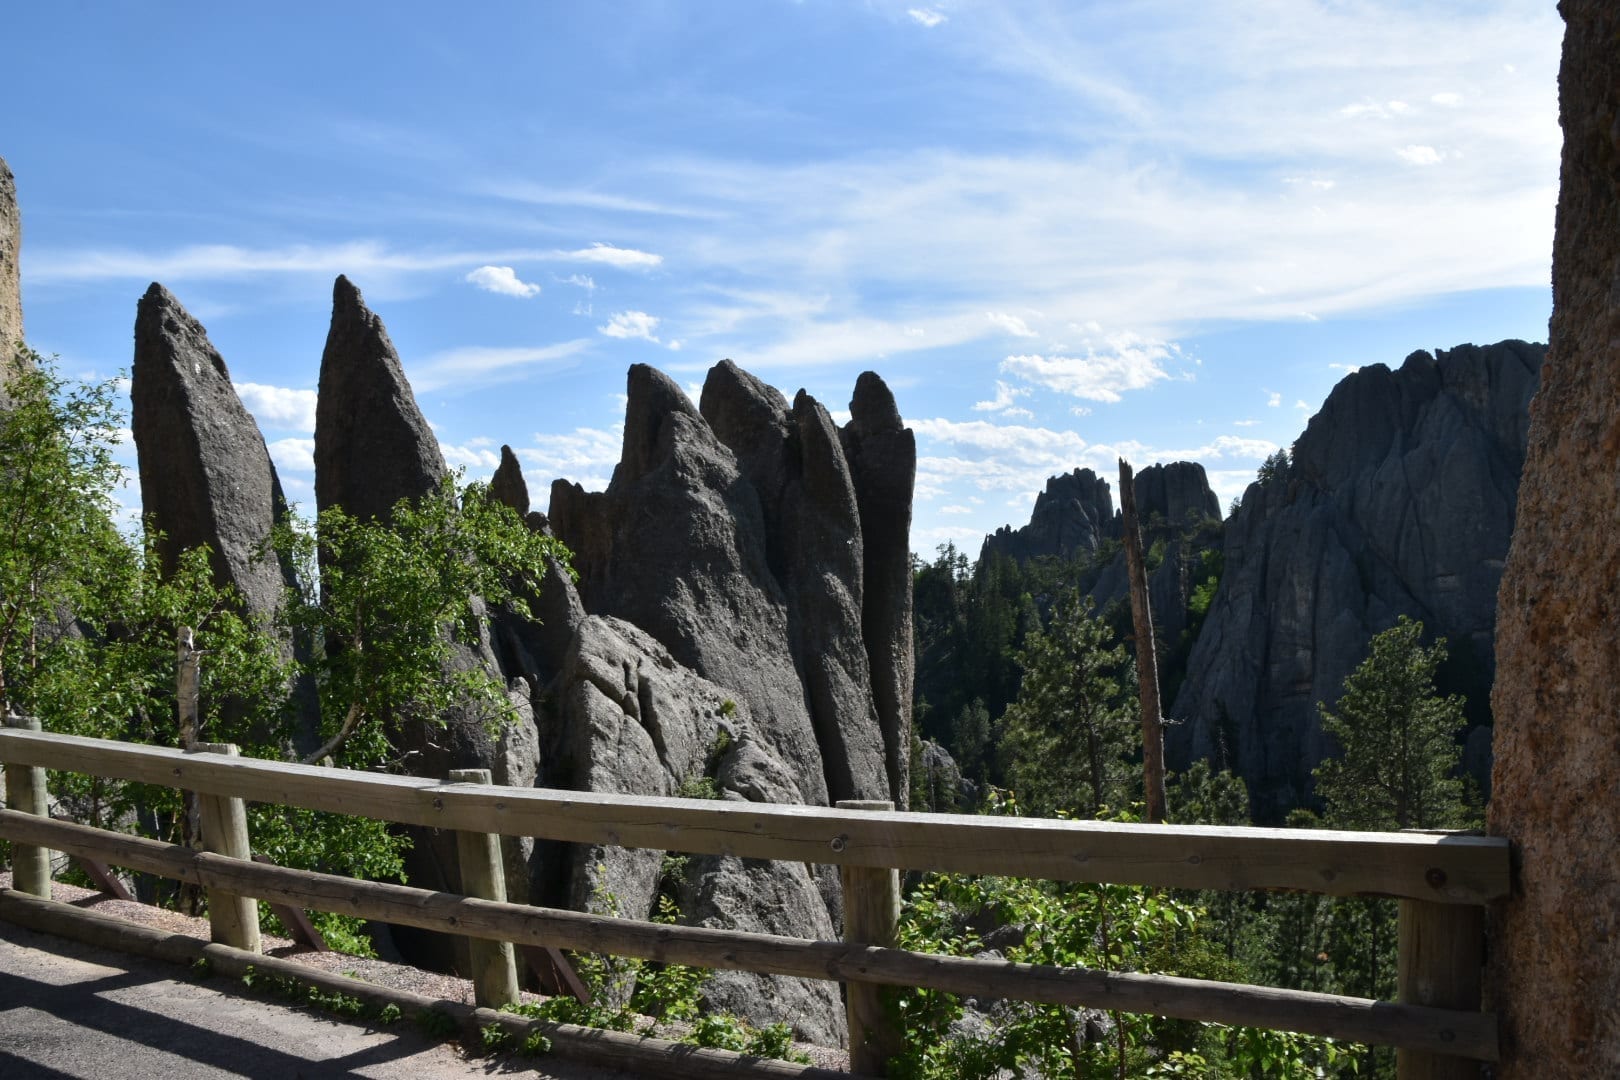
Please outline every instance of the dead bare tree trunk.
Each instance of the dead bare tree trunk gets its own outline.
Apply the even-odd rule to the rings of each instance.
[[[191,749],[199,740],[200,664],[201,651],[196,647],[192,627],[182,627],[178,633],[176,688],[178,711],[178,742],[181,749]],[[183,792],[182,841],[187,848],[200,849],[202,845],[201,828],[201,811],[198,794],[188,790]],[[182,908],[195,915],[201,910],[201,891],[194,884],[182,884],[180,901]]]
[[[1126,459],[1119,458],[1119,471],[1123,534],[1122,541],[1126,556],[1138,675],[1140,712],[1143,734],[1146,819],[1149,823],[1163,823],[1166,811],[1166,800],[1161,705],[1157,678],[1156,655],[1144,557],[1135,501],[1133,471]]]

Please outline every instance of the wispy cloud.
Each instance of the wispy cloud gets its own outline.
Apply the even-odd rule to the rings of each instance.
[[[561,258],[575,261],[601,263],[620,269],[645,270],[659,266],[664,261],[661,255],[594,242],[590,247],[560,253]]]
[[[580,249],[523,249],[480,251],[405,251],[372,241],[354,241],[321,245],[301,244],[277,248],[254,248],[224,244],[194,245],[160,253],[126,250],[40,250],[29,253],[28,270],[30,281],[59,282],[125,279],[173,281],[203,279],[225,279],[278,274],[349,274],[426,272],[537,261],[597,263],[622,270],[647,270],[661,265],[662,255],[599,243]]]
[[[511,346],[505,347],[463,346],[435,354],[419,364],[411,364],[409,373],[412,386],[419,391],[440,390],[450,388],[470,388],[532,375],[538,370],[554,370],[572,366],[578,362],[575,358],[592,344],[591,339],[582,338],[545,346]]]
[[[1007,313],[991,311],[985,314],[991,324],[1015,336],[1022,337],[1033,337],[1037,336],[1035,331],[1030,328],[1021,317]]]
[[[605,489],[620,458],[623,446],[623,426],[619,424],[609,428],[578,427],[567,433],[535,435],[531,445],[514,449],[524,466],[532,495],[549,492],[550,480],[565,479],[591,490]]]
[[[1420,166],[1427,166],[1439,164],[1445,159],[1445,155],[1432,146],[1415,144],[1399,148],[1395,152],[1398,157],[1409,164]]]
[[[948,17],[939,11],[929,8],[911,8],[907,10],[907,15],[915,22],[928,29],[933,29],[946,22]]]
[[[521,281],[511,266],[483,265],[465,275],[465,280],[484,290],[498,294],[522,298],[527,298],[539,295],[543,289],[540,285]]]
[[[974,411],[1002,412],[1014,407],[1018,399],[1029,395],[1032,391],[1027,387],[1014,387],[1004,381],[996,380],[996,393],[993,399],[977,402],[972,407]]]

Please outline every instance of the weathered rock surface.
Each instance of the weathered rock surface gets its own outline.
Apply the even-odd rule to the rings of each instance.
[[[909,748],[911,704],[914,677],[912,583],[910,528],[916,465],[915,435],[905,426],[890,390],[876,373],[866,372],[859,375],[850,405],[851,418],[840,433],[856,494],[864,546],[864,601],[861,630],[867,652],[873,697],[883,737],[890,788],[902,809],[909,786]]]
[[[588,615],[579,622],[553,688],[554,711],[548,722],[548,784],[577,790],[667,796],[707,789],[725,798],[801,803],[807,800],[794,773],[767,750],[751,713],[728,690],[684,669],[654,638],[623,620]],[[693,856],[667,887],[677,896],[685,923],[826,939],[837,935],[816,883],[803,864]],[[837,1045],[843,1038],[837,987],[828,983],[717,970],[704,990],[710,1005],[747,1016],[757,1023],[789,1022],[805,1037]],[[626,917],[646,918],[665,872],[661,852],[575,844],[566,855],[560,900],[579,910],[615,910]]]
[[[334,284],[333,313],[319,376],[315,440],[316,498],[319,511],[337,505],[356,518],[382,518],[400,498],[420,496],[435,489],[448,472],[437,442],[415,401],[397,353],[380,318],[368,309],[360,292],[346,277],[339,276]]]
[[[21,222],[13,173],[4,159],[0,157],[0,360],[6,361],[0,367],[0,411],[10,407],[11,399],[6,390],[7,373],[15,345],[23,339],[19,257],[21,238]]]
[[[493,499],[510,507],[521,517],[527,517],[530,507],[529,492],[518,461],[510,446],[502,444],[500,463],[490,482],[489,493]]]
[[[822,805],[841,797],[904,800],[911,675],[909,517],[916,448],[881,380],[868,374],[857,386],[850,424],[841,432],[821,405],[801,391],[791,406],[779,393],[727,361],[710,370],[700,409],[665,375],[639,364],[630,371],[623,454],[607,492],[593,494],[560,479],[552,488],[548,523],[576,555],[579,600],[585,613],[551,688],[558,713],[545,721],[558,735],[556,784],[663,795],[701,778],[723,798]],[[828,875],[798,865],[693,856],[678,890],[684,921],[804,936],[834,934],[837,897]],[[713,1003],[766,1023],[783,1019],[811,1038],[843,1041],[843,1019],[837,996],[826,984],[720,972],[708,992]],[[592,850],[572,856],[568,899],[581,904],[605,882],[629,915],[647,911],[659,880],[656,857]]]
[[[1309,796],[1311,771],[1329,749],[1315,706],[1338,700],[1344,678],[1364,656],[1367,640],[1405,614],[1422,620],[1430,633],[1448,637],[1452,654],[1446,686],[1482,702],[1494,672],[1494,598],[1514,519],[1528,402],[1536,387],[1544,347],[1510,341],[1484,347],[1466,345],[1434,355],[1417,351],[1395,372],[1380,364],[1364,368],[1341,381],[1295,445],[1293,465],[1281,479],[1251,486],[1226,528],[1224,574],[1172,713],[1186,722],[1169,729],[1167,748],[1173,769],[1202,756],[1232,767],[1248,781],[1257,815],[1265,821]]]
[[[1559,6],[1566,23],[1559,93],[1564,142],[1553,259],[1553,312],[1543,385],[1533,404],[1518,520],[1501,587],[1496,640],[1500,661],[1494,691],[1495,769],[1488,831],[1513,840],[1517,873],[1511,900],[1492,909],[1487,1003],[1503,1017],[1503,1058],[1496,1075],[1511,1080],[1535,1077],[1620,1075],[1620,872],[1620,542],[1620,209],[1620,8],[1607,0],[1563,0]]]
[[[236,587],[251,614],[267,618],[280,610],[289,580],[278,560],[265,556],[273,527],[285,517],[286,504],[262,435],[233,388],[226,363],[209,340],[205,330],[161,284],[153,283],[138,304],[131,378],[131,426],[137,451],[143,511],[165,535],[157,547],[166,573],[174,571],[179,552],[206,543],[212,550],[216,581]]]

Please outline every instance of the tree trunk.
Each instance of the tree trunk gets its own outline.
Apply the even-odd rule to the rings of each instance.
[[[1122,541],[1126,556],[1136,653],[1141,721],[1143,734],[1146,819],[1148,823],[1163,823],[1166,811],[1162,717],[1156,663],[1156,653],[1144,558],[1135,500],[1133,470],[1125,459],[1119,458],[1119,471],[1123,532]]]

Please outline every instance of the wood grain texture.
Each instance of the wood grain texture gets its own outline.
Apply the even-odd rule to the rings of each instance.
[[[897,949],[649,923],[491,901],[239,861],[149,840],[0,810],[0,836],[99,858],[115,865],[285,903],[470,936],[693,965],[837,981],[933,988],[967,996],[1009,998],[1299,1032],[1489,1060],[1497,1058],[1496,1018],[1493,1014],[1439,1009],[1338,996],[1155,975],[1105,972],[913,953]]]
[[[20,812],[44,816],[48,813],[45,769],[8,761],[4,769],[6,805]],[[51,894],[51,852],[47,849],[29,845],[15,845],[12,852],[12,867],[15,886],[21,891],[48,899]],[[5,728],[22,731],[38,732],[41,724],[36,717],[5,717]]]
[[[511,942],[474,938],[470,942],[471,975],[477,1005],[498,1009],[504,1005],[517,1004],[520,999],[515,953]],[[463,891],[468,895],[503,903],[507,900],[498,835],[464,831],[457,834],[457,851]],[[449,777],[452,782],[491,783],[491,772],[487,769],[451,770]]]
[[[241,799],[221,794],[202,794],[199,799],[199,806],[203,846],[209,851],[225,858],[250,861],[252,857],[245,805]],[[213,941],[255,953],[261,951],[261,938],[257,904],[252,898],[219,888],[210,888],[208,892],[208,911]],[[195,743],[184,753],[206,753],[233,759],[239,752],[235,744]]]
[[[818,807],[645,797],[466,784],[205,754],[59,735],[2,730],[0,760],[114,777],[425,826],[618,846],[806,862],[1196,889],[1289,889],[1323,894],[1387,896],[1454,904],[1481,904],[1508,895],[1509,845],[1491,837],[1200,826],[1156,826],[897,812],[854,812]]]

